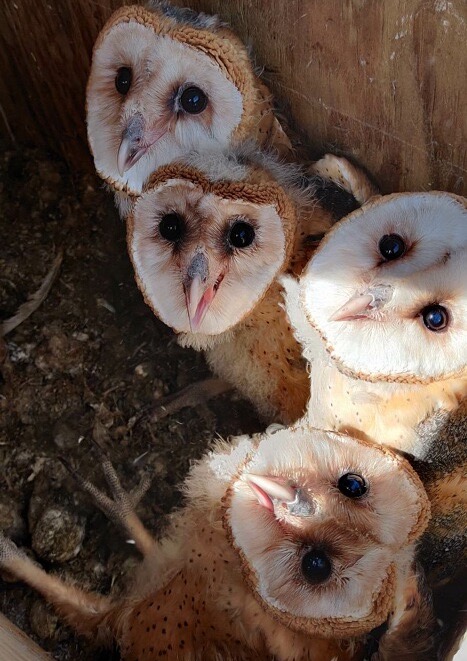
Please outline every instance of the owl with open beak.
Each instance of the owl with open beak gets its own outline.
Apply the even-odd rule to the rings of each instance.
[[[160,657],[203,661],[275,659],[279,661],[318,661],[363,659],[366,634],[386,621],[389,636],[395,635],[415,603],[413,592],[408,600],[406,584],[414,585],[413,549],[429,518],[429,504],[420,480],[405,459],[386,449],[343,435],[311,429],[306,425],[277,429],[277,425],[262,435],[237,437],[232,443],[221,442],[193,467],[185,483],[186,505],[174,515],[165,537],[156,543],[134,512],[134,496],[125,494],[109,461],[104,457],[103,466],[113,500],[78,475],[78,480],[107,515],[120,524],[145,558],[127,595],[115,599],[88,592],[43,571],[8,540],[0,537],[0,567],[37,589],[76,630],[105,645],[115,638],[124,661],[150,661]],[[400,506],[394,507],[395,490]]]
[[[181,344],[205,351],[208,363],[216,374],[231,384],[252,401],[264,416],[289,423],[296,420],[303,414],[309,395],[309,380],[301,349],[291,333],[285,313],[281,306],[282,289],[276,278],[287,270],[299,273],[317,244],[307,246],[306,237],[322,237],[339,216],[339,199],[345,206],[358,204],[354,197],[340,185],[320,174],[311,176],[295,166],[282,164],[270,156],[258,152],[251,143],[236,150],[190,153],[179,161],[156,171],[128,217],[128,247],[138,284],[148,305],[162,321],[177,332]]]
[[[98,36],[93,51],[91,70],[87,87],[87,118],[88,138],[97,172],[116,193],[116,199],[122,216],[126,216],[134,196],[139,195],[154,170],[175,160],[191,149],[222,149],[251,138],[259,145],[271,146],[283,154],[291,152],[291,145],[274,114],[269,91],[256,75],[246,48],[231,30],[216,17],[172,6],[164,2],[152,2],[149,8],[138,6],[122,6],[112,15]]]

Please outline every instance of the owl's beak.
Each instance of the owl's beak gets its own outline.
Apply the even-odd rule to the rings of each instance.
[[[186,304],[191,331],[196,332],[199,328],[214,298],[223,277],[222,273],[212,285],[208,286],[207,283],[209,276],[209,264],[206,255],[202,252],[197,252],[194,256],[188,268],[184,285]]]
[[[333,314],[329,317],[329,321],[348,321],[368,318],[374,312],[383,307],[391,298],[393,291],[393,287],[389,285],[377,285],[367,289],[365,292],[353,296]]]
[[[368,316],[364,313],[370,311],[374,298],[369,293],[364,295],[355,295],[352,297],[329,318],[329,321],[344,321],[357,319]]]
[[[213,286],[207,287],[199,276],[195,276],[191,281],[189,288],[185,288],[186,296],[186,301],[191,331],[196,332],[199,328],[214,298],[216,291]]]
[[[269,477],[248,473],[243,476],[255,495],[261,505],[272,512],[274,511],[274,506],[273,501],[275,500],[283,502],[289,505],[295,503],[297,497],[297,493],[296,489],[290,486],[282,484]]]
[[[132,116],[123,132],[117,156],[117,165],[120,176],[123,176],[125,172],[135,165],[140,159],[167,131],[167,126],[155,126],[146,131],[144,119],[139,112]]]

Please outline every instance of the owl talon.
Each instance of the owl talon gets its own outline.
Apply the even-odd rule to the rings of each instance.
[[[151,483],[149,476],[143,476],[139,484],[131,491],[127,493],[123,488],[116,472],[110,460],[97,442],[93,442],[101,458],[101,464],[112,498],[109,497],[88,480],[84,478],[65,460],[61,458],[62,463],[84,492],[89,494],[102,512],[112,521],[122,528],[125,532],[134,542],[139,551],[145,556],[151,553],[155,546],[155,542],[144,526],[135,512],[135,508],[147,491]]]

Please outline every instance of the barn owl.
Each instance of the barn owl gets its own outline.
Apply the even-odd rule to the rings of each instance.
[[[103,462],[113,500],[80,478],[82,486],[93,495],[99,506],[130,534],[145,558],[127,595],[116,600],[79,589],[45,573],[6,538],[0,540],[0,567],[37,589],[76,630],[104,643],[116,638],[124,661],[150,661],[161,656],[171,659],[262,659],[323,661],[360,658],[366,632],[387,620],[391,631],[395,605],[411,582],[414,545],[428,523],[429,503],[416,473],[403,458],[390,451],[347,436],[315,430],[303,424],[288,429],[276,425],[263,435],[238,437],[231,443],[221,442],[193,467],[185,483],[186,506],[174,514],[166,538],[155,543],[133,510],[134,498],[126,495],[108,459]],[[394,508],[395,484],[400,507]]]
[[[87,90],[87,117],[88,137],[97,172],[117,192],[116,197],[122,217],[127,215],[133,196],[140,194],[146,181],[157,167],[170,163],[191,149],[224,148],[251,138],[261,145],[272,146],[281,153],[291,153],[291,145],[273,113],[270,93],[254,72],[247,50],[233,32],[216,17],[171,6],[163,2],[152,2],[150,10],[139,6],[120,7],[110,18],[96,40]]]
[[[312,393],[308,409],[312,424],[363,435],[378,442],[394,446],[422,460],[429,448],[415,432],[417,424],[438,410],[453,411],[467,391],[467,215],[465,200],[446,193],[394,194],[374,200],[339,223],[325,239],[297,282],[290,279],[283,282],[287,292],[287,310],[307,357],[312,362]]]
[[[276,277],[286,269],[299,273],[310,255],[305,238],[322,234],[335,222],[337,198],[342,198],[345,205],[357,203],[347,191],[322,175],[306,176],[296,167],[283,165],[252,147],[243,145],[241,149],[225,152],[193,152],[178,162],[161,168],[154,174],[143,194],[137,198],[128,219],[127,242],[137,281],[147,303],[159,318],[178,333],[180,343],[206,352],[207,361],[215,373],[239,389],[266,416],[276,416],[283,422],[293,422],[303,413],[309,394],[309,379],[299,346],[292,335],[281,303],[281,288]]]
[[[434,608],[441,626],[437,636],[439,645],[449,650],[452,628],[465,608],[466,514],[466,456],[465,452],[467,371],[467,216],[465,200],[448,193],[395,194],[370,203],[345,220],[330,233],[304,272],[299,283],[290,279],[283,283],[287,291],[287,309],[296,333],[304,345],[307,358],[312,362],[310,403],[307,415],[313,424],[350,433],[398,448],[412,456],[432,502],[433,519],[421,545],[420,556],[434,599]]]

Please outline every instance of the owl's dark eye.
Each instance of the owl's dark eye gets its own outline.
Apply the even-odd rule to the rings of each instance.
[[[315,585],[322,583],[327,580],[331,573],[332,569],[331,561],[323,551],[312,549],[303,556],[301,563],[301,571],[303,576],[308,583]]]
[[[208,101],[207,97],[203,91],[199,87],[192,86],[184,90],[180,97],[180,105],[186,113],[193,114],[198,114],[204,111],[207,105]]]
[[[244,221],[236,221],[229,230],[228,241],[231,246],[240,249],[245,248],[252,244],[255,237],[255,231],[252,225]]]
[[[400,258],[406,253],[406,245],[402,237],[397,234],[389,234],[382,237],[379,242],[379,249],[380,253],[385,260],[390,261]]]
[[[131,87],[132,77],[132,72],[131,68],[127,67],[122,67],[118,69],[117,74],[115,80],[115,86],[118,92],[122,95],[126,95]]]
[[[338,488],[341,493],[347,497],[355,499],[360,498],[367,492],[368,488],[364,478],[358,474],[348,473],[340,477],[338,483]]]
[[[179,215],[175,213],[169,213],[162,217],[159,223],[159,232],[163,238],[172,243],[177,243],[182,237],[185,231],[185,223],[183,218]]]
[[[444,329],[448,325],[449,319],[447,310],[442,306],[434,304],[427,306],[420,312],[424,323],[427,328],[432,331],[439,331]]]

